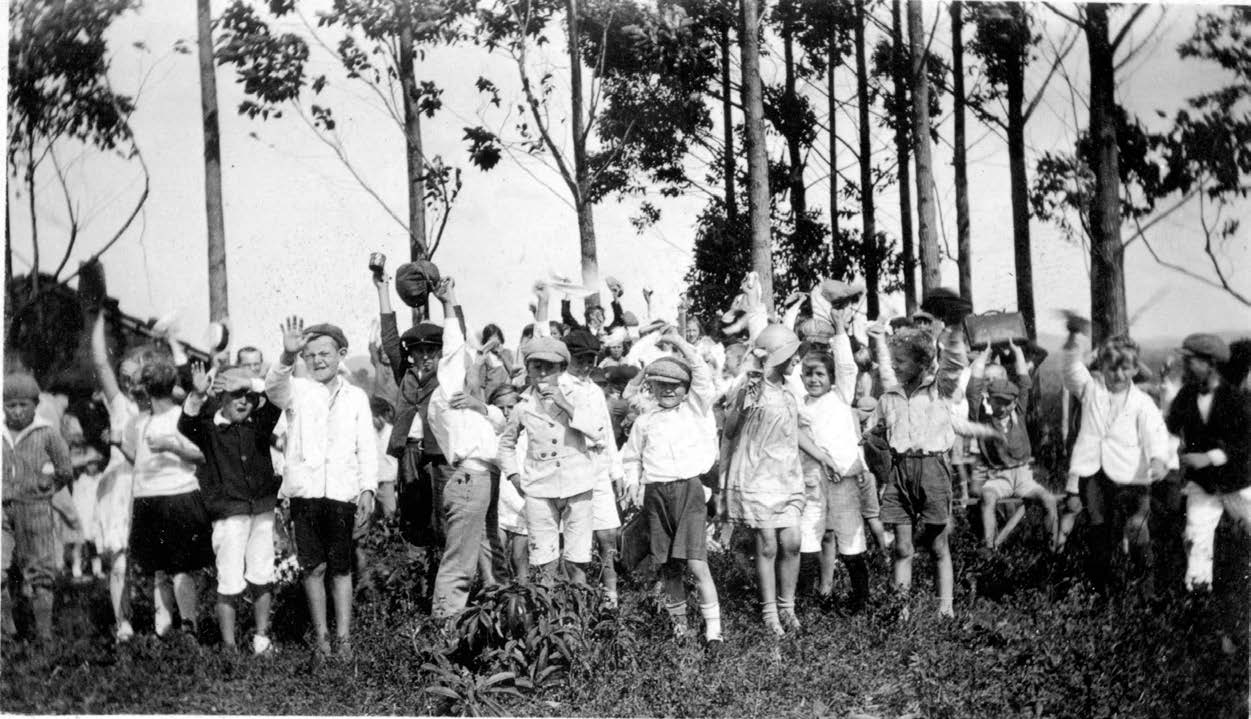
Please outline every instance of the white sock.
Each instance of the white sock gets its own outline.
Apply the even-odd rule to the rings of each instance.
[[[705,604],[700,604],[700,611],[705,623],[705,636],[707,641],[717,640],[721,640],[722,636],[721,621],[719,606],[719,602],[716,601]]]

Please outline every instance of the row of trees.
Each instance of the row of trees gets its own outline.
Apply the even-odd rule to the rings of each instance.
[[[1165,13],[1148,29],[1148,7],[1026,5],[1017,3],[949,3],[950,59],[936,50],[937,15],[918,0],[815,1],[661,0],[647,3],[622,0],[333,0],[317,14],[303,0],[230,0],[210,26],[207,0],[198,0],[213,316],[226,312],[222,231],[213,64],[229,69],[246,94],[237,111],[258,121],[294,115],[327,146],[409,237],[412,258],[429,258],[437,252],[462,182],[462,169],[423,150],[422,121],[445,122],[441,86],[420,71],[427,51],[449,44],[474,44],[509,60],[510,77],[478,78],[476,88],[501,117],[463,128],[468,162],[489,171],[507,157],[540,158],[558,173],[578,222],[584,282],[598,285],[594,206],[608,197],[638,197],[640,229],[659,219],[655,196],[704,195],[688,282],[694,313],[710,320],[733,295],[745,266],[760,271],[769,303],[822,277],[864,276],[872,315],[880,292],[902,290],[907,310],[941,281],[932,144],[941,141],[953,148],[959,291],[972,300],[973,258],[967,175],[967,114],[1004,141],[1008,150],[1018,306],[1033,333],[1035,318],[1030,221],[1049,220],[1090,247],[1092,310],[1098,336],[1127,330],[1123,258],[1126,245],[1139,240],[1153,252],[1147,233],[1161,218],[1197,202],[1210,272],[1172,266],[1251,304],[1230,282],[1220,249],[1240,228],[1220,210],[1246,193],[1251,164],[1249,8],[1217,8],[1203,14],[1179,56],[1218,63],[1232,80],[1220,90],[1192,98],[1152,131],[1124,110],[1117,95],[1118,72],[1149,44]],[[39,261],[34,172],[65,141],[115,151],[120,145],[141,163],[127,120],[135,104],[108,87],[104,30],[134,2],[80,3],[63,0],[16,0],[10,6],[9,167],[29,195],[36,267]],[[332,107],[326,87],[349,82],[367,87],[393,120],[407,157],[408,212],[393,211],[356,165],[336,131],[336,117],[352,108]],[[1060,79],[1090,112],[1073,149],[1037,154],[1031,179],[1025,130],[1051,83]],[[880,229],[876,199],[893,184],[899,200],[899,235]],[[1078,87],[1066,64],[1083,37],[1087,47],[1090,87]],[[567,55],[567,75],[557,80],[548,52],[555,46]],[[314,73],[313,53],[332,56],[341,73]],[[855,74],[855,94],[839,98],[836,77]],[[825,208],[814,206],[808,191],[823,182],[829,189]],[[854,113],[855,143],[839,126]],[[950,106],[951,136],[939,121],[947,102]],[[1067,26],[1057,41],[1039,29]],[[500,88],[520,87],[515,100]]]

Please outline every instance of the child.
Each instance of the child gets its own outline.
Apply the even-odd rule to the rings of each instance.
[[[816,484],[823,506],[819,594],[825,599],[832,595],[836,555],[842,558],[851,579],[852,593],[849,609],[853,614],[862,608],[868,596],[868,568],[864,556],[867,548],[860,502],[860,487],[865,466],[859,442],[856,417],[840,393],[831,391],[839,360],[824,351],[806,353],[802,361],[802,378],[807,392],[799,409],[800,447],[804,452],[801,456],[805,480]],[[845,355],[842,359],[853,367],[852,381],[847,390],[854,390],[854,366],[849,346],[845,342],[834,345]]]
[[[387,452],[389,441],[393,429],[394,407],[388,400],[375,394],[369,399],[373,424],[378,440],[378,472],[377,513],[386,519],[392,518],[397,510],[397,493],[396,484],[398,476],[398,460]]]
[[[1081,425],[1070,458],[1069,505],[1085,505],[1091,526],[1090,578],[1098,590],[1104,590],[1110,577],[1113,552],[1123,539],[1128,541],[1133,561],[1145,570],[1144,595],[1151,596],[1154,592],[1152,573],[1153,555],[1148,527],[1151,501],[1150,484],[1165,477],[1169,442],[1162,414],[1151,398],[1131,382],[1138,367],[1138,346],[1124,334],[1104,339],[1097,354],[1097,370],[1094,375],[1084,365],[1079,341],[1087,332],[1083,319],[1069,315],[1063,379],[1067,390],[1081,402]]]
[[[220,371],[211,384],[202,363],[192,363],[192,392],[186,397],[177,430],[197,446],[205,458],[201,479],[201,490],[212,521],[212,542],[218,583],[216,613],[224,651],[236,651],[236,614],[238,599],[246,589],[252,594],[255,626],[252,648],[254,655],[266,654],[272,647],[268,634],[275,560],[274,543],[275,506],[280,482],[275,476],[269,450],[273,431],[282,411],[257,393],[261,381],[243,366]]]
[[[353,654],[350,640],[354,527],[364,524],[373,513],[377,482],[377,445],[367,394],[341,377],[339,367],[348,350],[346,335],[335,325],[321,324],[305,328],[302,319],[292,316],[282,325],[284,351],[265,379],[265,394],[276,406],[289,413],[289,430],[285,451],[286,469],[278,496],[290,499],[299,564],[304,572],[303,584],[315,633],[314,656],[317,661],[331,653],[324,576],[331,574],[339,657],[349,659]],[[301,355],[308,370],[308,377],[292,377],[296,357]]]
[[[178,373],[172,360],[163,354],[152,354],[139,372],[136,393],[147,398],[149,409],[130,419],[123,436],[121,452],[134,459],[133,513],[129,541],[129,555],[143,574],[155,574],[154,594],[156,610],[155,629],[158,636],[166,636],[173,629],[172,606],[176,602],[183,632],[193,637],[197,629],[197,591],[194,573],[213,562],[209,522],[196,474],[196,465],[205,459],[199,449],[177,430],[182,411],[173,396]],[[172,593],[166,580],[172,574]]]
[[[93,447],[88,446],[78,452],[71,450],[71,457],[77,475],[73,484],[73,499],[81,524],[82,541],[72,547],[71,569],[73,578],[77,581],[84,577],[84,563],[89,545],[91,545],[91,577],[104,578],[103,567],[99,548],[102,544],[97,529],[99,525],[96,516],[99,489],[102,477],[102,456]]]
[[[786,378],[798,362],[799,341],[792,331],[780,325],[769,325],[755,338],[752,356],[762,370],[753,370],[727,409],[725,434],[735,442],[721,492],[727,518],[754,530],[756,543],[755,560],[764,624],[779,637],[785,633],[782,622],[794,630],[801,626],[794,609],[800,557],[800,518],[805,501],[803,475],[799,457],[797,405],[794,397],[786,387]]]
[[[48,643],[53,637],[54,582],[61,565],[52,498],[57,491],[72,482],[73,470],[68,447],[57,429],[35,413],[41,391],[34,377],[28,374],[16,373],[5,376],[3,397],[5,418],[3,453],[3,482],[0,487],[3,499],[2,565],[0,569],[0,584],[2,588],[2,631],[6,641],[16,633],[8,581],[10,566],[19,564],[26,589],[31,593],[37,638]]]
[[[979,353],[971,366],[971,377],[967,390],[968,401],[977,421],[995,427],[1002,436],[983,440],[973,471],[973,494],[980,494],[984,547],[992,550],[996,548],[997,524],[995,509],[999,499],[1017,497],[1041,503],[1046,511],[1051,544],[1054,550],[1059,544],[1059,527],[1056,497],[1033,478],[1032,449],[1025,420],[1032,381],[1021,347],[1012,342],[1011,347],[1015,360],[1016,382],[1003,377],[987,380],[987,352]],[[984,392],[988,396],[989,408],[982,400]]]
[[[525,582],[529,573],[528,534],[526,526],[524,508],[525,501],[511,482],[501,482],[497,499],[497,518],[501,542],[509,559],[509,565],[514,581]],[[511,417],[520,396],[515,388],[506,385],[497,387],[488,402],[503,413],[506,420]],[[518,454],[526,454],[527,435],[523,434],[518,437]]]
[[[888,345],[883,339],[883,328],[879,325],[870,328],[878,344],[879,368],[885,389],[869,421],[870,428],[881,427],[891,452],[891,474],[881,501],[881,520],[895,528],[893,579],[900,590],[906,593],[911,587],[914,525],[922,524],[919,540],[935,554],[940,616],[954,617],[952,563],[948,542],[953,482],[949,454],[957,435],[992,436],[994,431],[969,422],[952,409],[964,397],[958,382],[965,365],[965,349],[962,336],[955,328],[941,330],[939,337],[940,354],[937,372],[933,371],[936,347],[934,335],[928,330],[906,328],[895,333]]]
[[[712,371],[694,346],[670,329],[667,339],[682,353],[683,358],[660,358],[650,363],[643,374],[657,403],[635,421],[624,451],[625,483],[626,493],[636,495],[642,486],[642,508],[648,523],[652,561],[662,566],[668,609],[677,638],[688,635],[685,592],[682,575],[683,562],[689,568],[698,586],[701,614],[705,623],[705,639],[712,652],[722,643],[719,598],[707,563],[705,494],[701,478],[716,462],[718,452],[714,426],[708,422],[716,396]]]

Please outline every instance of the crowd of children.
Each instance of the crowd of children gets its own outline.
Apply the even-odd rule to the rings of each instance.
[[[684,575],[694,577],[705,642],[713,650],[723,642],[718,584],[707,560],[716,525],[730,526],[753,557],[762,623],[779,637],[802,628],[796,608],[801,553],[819,554],[818,596],[831,603],[840,562],[852,590],[840,607],[857,613],[870,595],[870,550],[893,553],[892,587],[907,593],[917,546],[934,555],[939,614],[955,614],[950,534],[955,503],[979,502],[983,551],[994,552],[1004,538],[996,511],[1003,502],[1023,500],[1043,506],[1052,548],[1060,548],[1077,513],[1087,516],[1092,581],[1102,588],[1119,547],[1127,545],[1146,594],[1152,592],[1151,487],[1177,466],[1186,494],[1187,588],[1211,585],[1216,526],[1224,512],[1251,521],[1251,404],[1244,377],[1229,376],[1230,348],[1215,335],[1190,335],[1180,347],[1181,373],[1166,379],[1162,406],[1135,383],[1142,366],[1137,344],[1121,335],[1089,347],[1089,322],[1069,316],[1062,382],[1081,412],[1063,494],[1052,492],[1035,457],[1037,373],[1045,353],[1026,341],[971,348],[962,324],[972,308],[952,292],[936,291],[912,317],[870,322],[861,313],[862,287],[828,279],[769,314],[753,273],[724,321],[724,341],[709,338],[684,301],[673,323],[648,315],[643,323],[621,307],[623,287],[610,279],[612,319],[592,304],[579,324],[565,299],[559,323],[547,316],[562,283],[537,282],[534,317],[514,355],[495,324],[471,331],[450,279],[429,263],[409,263],[396,272],[399,297],[412,307],[432,296],[442,305],[442,324],[426,319],[400,334],[391,304],[392,280],[375,271],[380,320],[369,348],[375,372],[362,380],[347,370],[348,338],[338,326],[288,317],[281,325],[282,353],[270,367],[254,346],[213,367],[187,362],[176,342],[132,350],[114,362],[96,316],[91,345],[100,398],[109,411],[108,457],[85,450],[80,431],[65,434],[39,411],[47,397],[30,374],[6,375],[3,516],[4,634],[12,637],[10,568],[31,600],[38,639],[51,640],[53,599],[66,541],[74,548],[74,577],[93,559],[91,574],[108,578],[119,643],[130,639],[128,577],[153,577],[156,634],[197,634],[197,572],[215,566],[221,646],[236,651],[239,598],[249,592],[254,615],[253,654],[273,652],[269,630],[279,526],[288,518],[309,611],[315,657],[351,656],[353,578],[368,570],[369,557],[356,545],[379,518],[396,516],[412,558],[426,559],[432,617],[451,622],[466,608],[473,586],[562,576],[582,584],[596,555],[605,610],[618,606],[617,564],[622,545],[641,544],[657,569],[675,637],[690,636]]]

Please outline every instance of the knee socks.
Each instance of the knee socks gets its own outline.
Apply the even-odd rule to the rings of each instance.
[[[714,601],[706,604],[700,604],[700,611],[705,623],[705,639],[708,641],[721,640],[722,636],[719,602]]]

